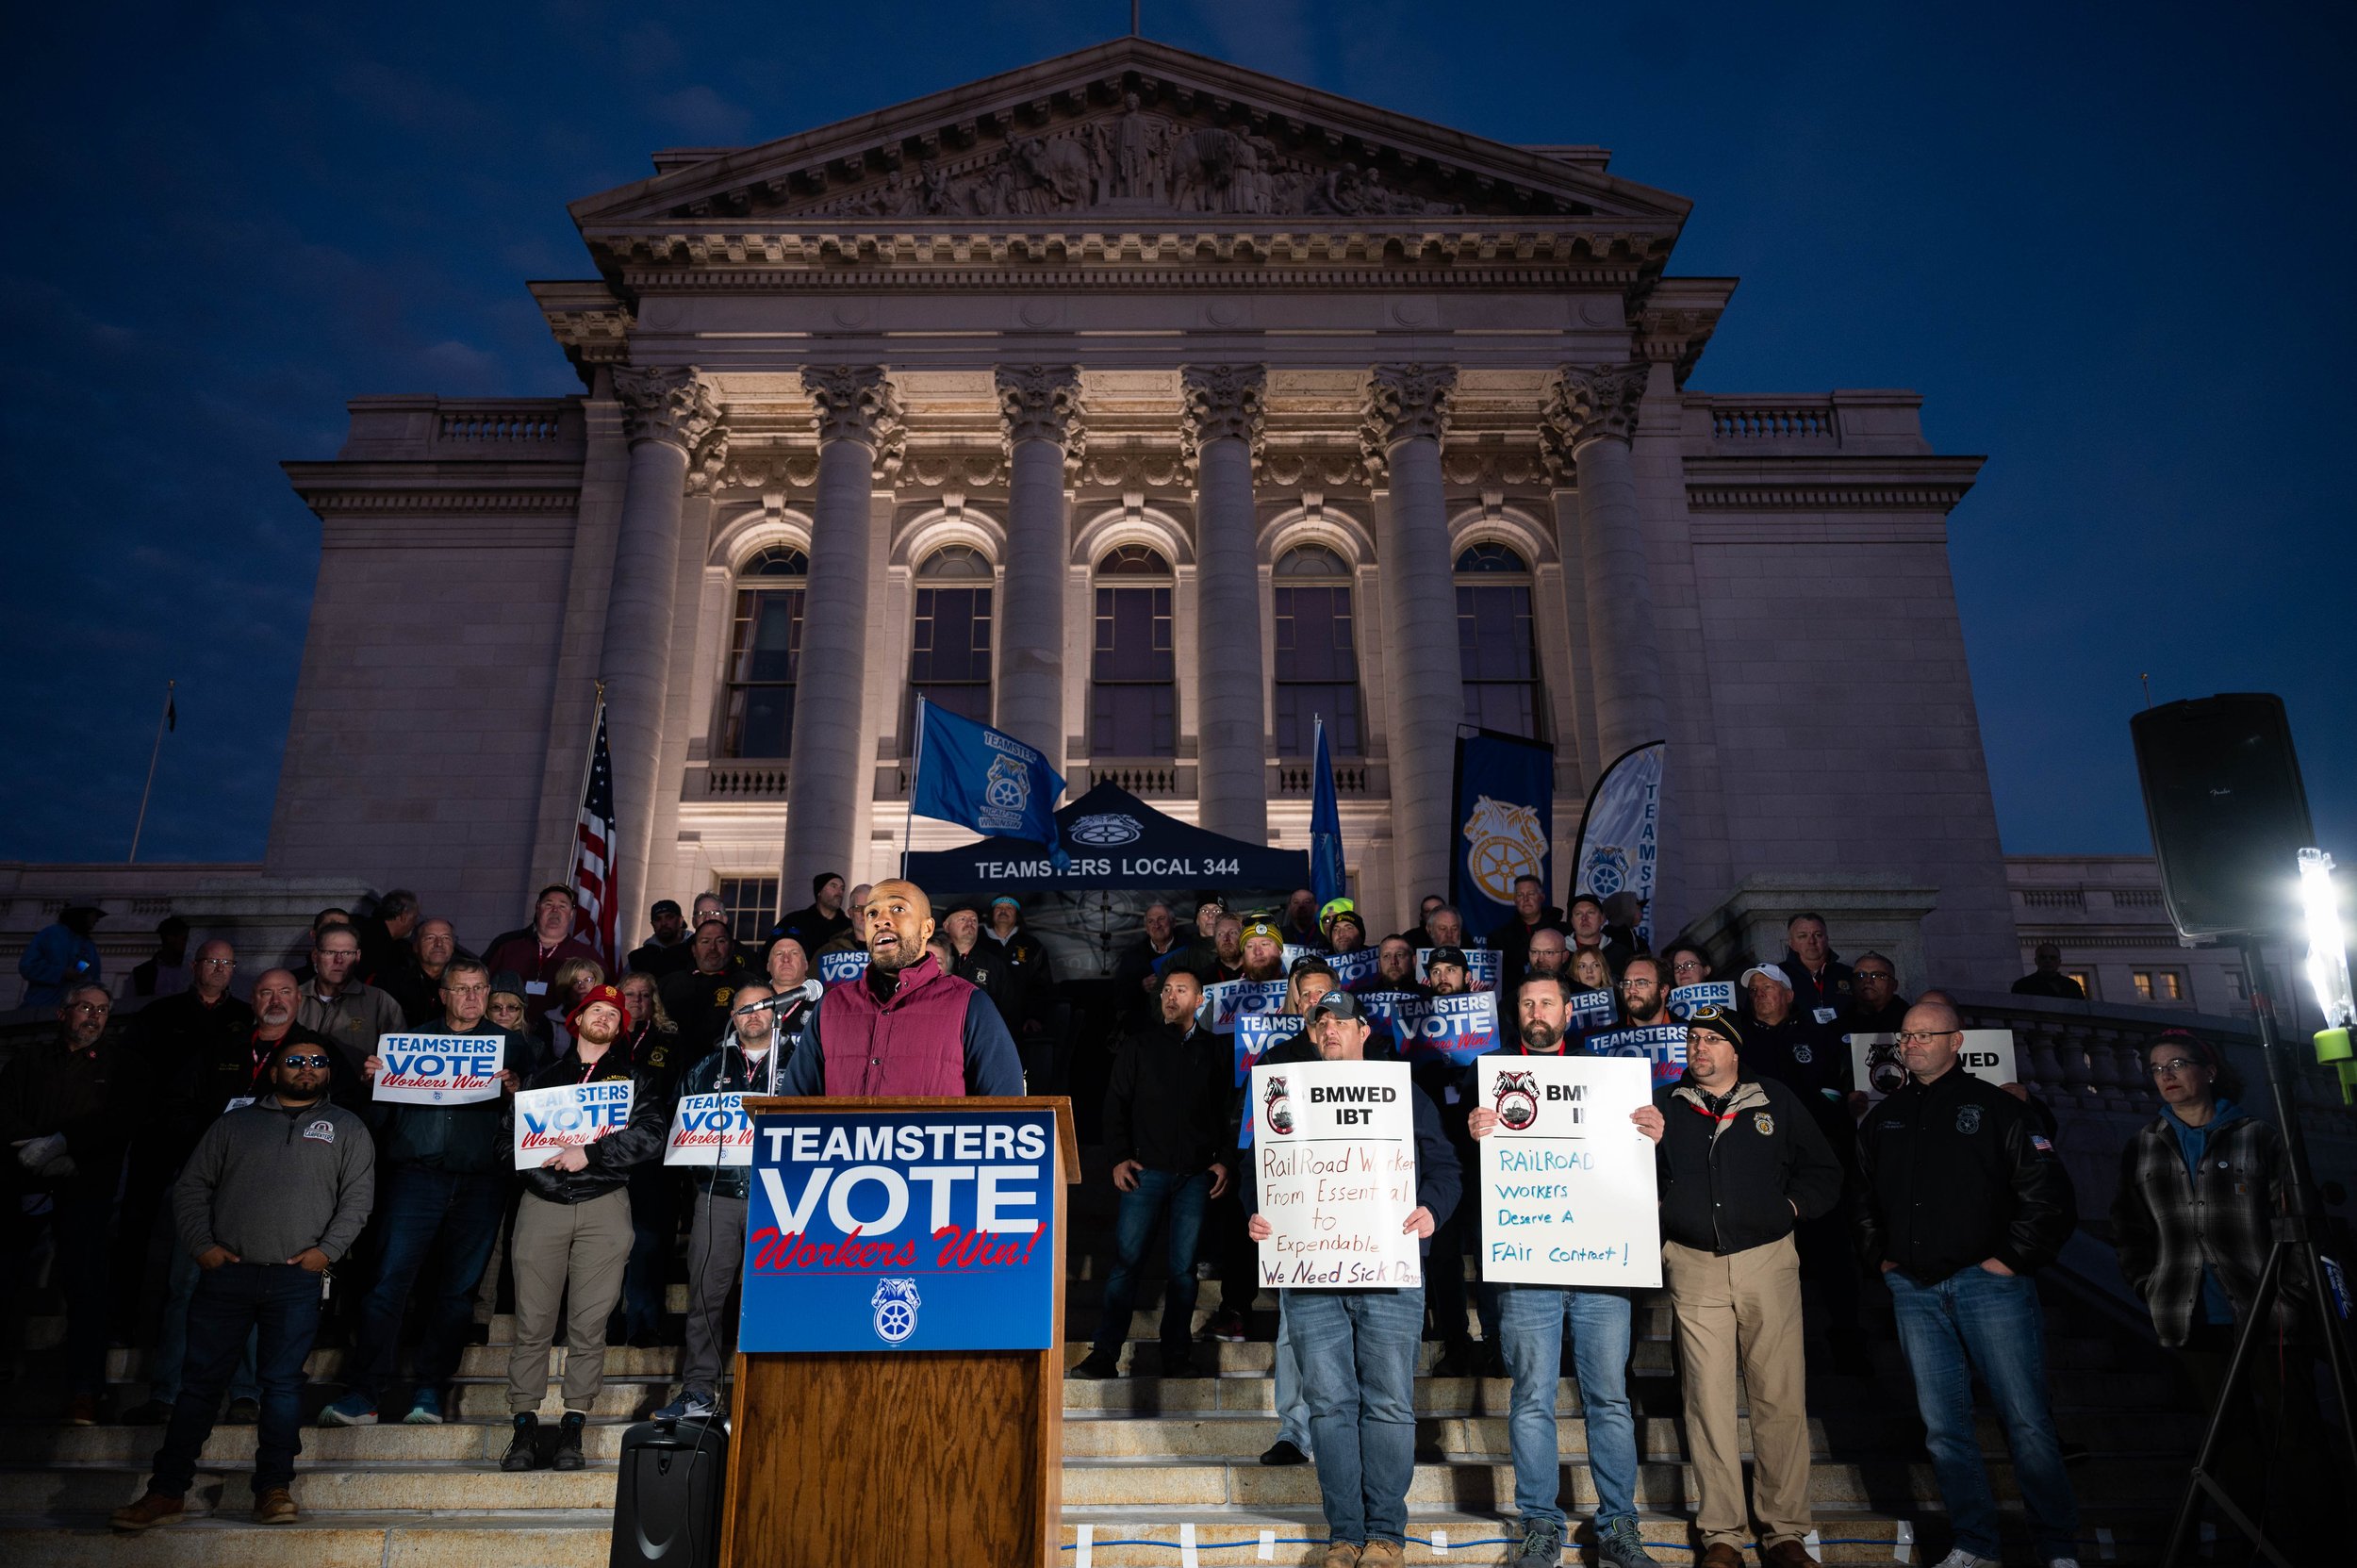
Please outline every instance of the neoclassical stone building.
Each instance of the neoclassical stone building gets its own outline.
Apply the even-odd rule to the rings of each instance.
[[[888,871],[902,844],[913,693],[990,720],[1059,758],[1076,791],[1112,776],[1174,814],[1242,838],[1305,841],[1311,717],[1324,714],[1336,745],[1348,852],[1360,897],[1386,920],[1446,881],[1453,738],[1468,720],[1553,743],[1563,864],[1594,771],[1628,746],[1668,736],[1660,931],[1736,900],[1747,877],[1820,887],[1857,916],[1922,908],[1925,956],[1953,983],[2000,982],[2016,973],[2012,919],[1946,553],[1946,524],[1979,460],[1934,454],[1904,391],[1743,397],[1686,390],[1736,281],[1670,275],[1688,202],[1613,173],[1599,147],[1501,145],[1133,38],[752,148],[661,152],[652,177],[573,205],[593,276],[531,287],[585,390],[564,400],[358,399],[338,456],[287,469],[322,525],[323,557],[266,869],[416,885],[470,932],[505,926],[567,863],[597,681],[608,690],[627,926],[652,898],[726,885],[732,901],[799,903],[813,870]],[[959,841],[963,830],[917,823],[919,848]]]

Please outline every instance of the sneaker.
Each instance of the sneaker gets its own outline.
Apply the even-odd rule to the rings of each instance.
[[[264,1490],[256,1498],[253,1513],[254,1522],[259,1525],[279,1525],[295,1523],[299,1515],[297,1508],[287,1487],[274,1487]]]
[[[258,1400],[250,1396],[240,1396],[231,1400],[224,1414],[224,1422],[229,1425],[251,1426],[257,1424],[259,1411]]]
[[[1291,1441],[1280,1439],[1260,1456],[1260,1464],[1270,1466],[1295,1466],[1310,1462],[1309,1456]]]
[[[571,1471],[583,1469],[585,1462],[582,1445],[585,1416],[583,1412],[569,1411],[561,1418],[556,1444],[551,1461],[552,1470]]]
[[[374,1402],[364,1394],[354,1391],[325,1406],[320,1413],[319,1424],[323,1427],[359,1427],[376,1425],[379,1421],[379,1413]]]
[[[1508,1568],[1557,1568],[1562,1560],[1563,1526],[1552,1520],[1532,1520],[1525,1525],[1522,1540],[1513,1556],[1508,1561]]]
[[[1594,1532],[1600,1568],[1661,1568],[1647,1551],[1635,1518],[1624,1516],[1597,1527]]]
[[[513,1472],[530,1471],[536,1467],[536,1441],[538,1426],[536,1413],[527,1411],[518,1413],[513,1417],[511,1441],[500,1462],[503,1471]]]
[[[2003,1568],[1999,1560],[1981,1557],[1962,1547],[1956,1547],[1932,1568]]]
[[[142,1531],[153,1527],[173,1522],[184,1517],[185,1503],[182,1497],[165,1495],[150,1491],[135,1502],[116,1510],[110,1514],[109,1521],[115,1530],[129,1532]]]
[[[100,1420],[99,1404],[96,1395],[78,1394],[71,1396],[68,1402],[66,1419],[69,1425],[79,1427],[98,1426]]]
[[[1117,1357],[1094,1350],[1068,1371],[1068,1378],[1086,1380],[1099,1380],[1116,1378],[1119,1375]]]
[[[118,1418],[122,1424],[149,1426],[164,1425],[170,1421],[173,1409],[173,1403],[157,1399],[151,1399],[124,1412]]]
[[[717,1399],[709,1393],[700,1390],[684,1390],[679,1397],[652,1412],[652,1420],[676,1423],[684,1420],[707,1421],[717,1413]]]
[[[411,1408],[404,1417],[404,1424],[432,1426],[444,1424],[444,1417],[437,1389],[421,1387],[416,1391]]]
[[[1225,1309],[1211,1315],[1204,1331],[1204,1339],[1232,1343],[1244,1343],[1248,1337],[1246,1326],[1241,1312],[1231,1309]]]

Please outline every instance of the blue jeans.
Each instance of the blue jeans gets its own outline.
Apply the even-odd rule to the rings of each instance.
[[[188,1353],[190,1307],[203,1271],[174,1235],[167,1281],[168,1296],[160,1317],[156,1346],[149,1360],[150,1398],[168,1405],[175,1404],[182,1385]],[[231,1399],[260,1397],[255,1370],[255,1336],[250,1333],[242,1355],[226,1387]]]
[[[1929,1450],[1958,1547],[1991,1560],[2001,1556],[1996,1507],[1974,1430],[1971,1384],[1974,1371],[1988,1388],[2004,1427],[2039,1559],[2076,1555],[2079,1520],[2075,1495],[2065,1472],[2048,1396],[2042,1312],[2035,1285],[2027,1277],[1998,1276],[1972,1265],[1934,1284],[1920,1284],[1895,1267],[1882,1274],[1893,1299],[1897,1329],[1914,1377]]]
[[[411,1163],[380,1167],[375,1220],[379,1261],[374,1279],[361,1306],[356,1346],[345,1382],[374,1404],[381,1404],[398,1371],[402,1327],[414,1285],[430,1260],[435,1288],[419,1338],[414,1368],[419,1386],[437,1391],[455,1374],[469,1336],[477,1285],[487,1263],[503,1207],[509,1173],[455,1174]]]
[[[1190,1175],[1141,1167],[1134,1189],[1121,1195],[1115,1235],[1117,1256],[1107,1281],[1102,1320],[1093,1352],[1098,1356],[1117,1357],[1129,1332],[1134,1311],[1138,1270],[1158,1218],[1167,1210],[1166,1286],[1160,1341],[1164,1356],[1190,1356],[1197,1285],[1195,1270],[1197,1245],[1211,1182],[1208,1172]]]
[[[1325,1514],[1332,1543],[1364,1543],[1376,1540],[1405,1543],[1407,1497],[1414,1464],[1413,1376],[1424,1319],[1423,1289],[1419,1286],[1395,1289],[1280,1292],[1281,1308],[1300,1366]]]
[[[259,1419],[253,1489],[257,1496],[269,1488],[289,1486],[300,1450],[300,1395],[305,1381],[304,1365],[318,1331],[321,1311],[321,1278],[296,1265],[233,1263],[202,1274],[190,1305],[188,1372],[155,1461],[150,1490],[164,1496],[183,1497],[191,1483],[201,1450],[213,1428],[222,1395],[250,1334],[258,1333]]]
[[[1279,1421],[1279,1440],[1289,1442],[1306,1454],[1315,1453],[1310,1438],[1309,1406],[1303,1395],[1300,1362],[1293,1347],[1290,1326],[1283,1309],[1281,1292],[1277,1333],[1273,1351],[1274,1403]]]
[[[1567,1523],[1559,1502],[1560,1479],[1557,1411],[1564,1334],[1568,1324],[1584,1415],[1590,1465],[1598,1499],[1595,1519],[1599,1532],[1615,1520],[1637,1518],[1635,1495],[1639,1458],[1634,1416],[1625,1383],[1632,1331],[1631,1298],[1616,1291],[1504,1284],[1500,1287],[1503,1353],[1513,1379],[1508,1422],[1518,1512],[1523,1519]]]

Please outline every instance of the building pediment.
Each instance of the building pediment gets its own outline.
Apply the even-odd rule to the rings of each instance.
[[[663,156],[656,176],[572,204],[583,233],[602,249],[633,233],[733,228],[903,228],[927,222],[1033,228],[1045,221],[1113,227],[1200,215],[1246,225],[1257,220],[1303,220],[1358,226],[1481,225],[1484,221],[1656,231],[1666,248],[1689,207],[1686,200],[1610,175],[1592,150],[1513,148],[1144,40],[1127,38],[859,118],[745,149]]]

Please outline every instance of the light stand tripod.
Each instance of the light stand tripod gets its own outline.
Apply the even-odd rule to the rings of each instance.
[[[2308,1303],[2326,1350],[2345,1436],[2357,1438],[2349,1427],[2357,1417],[2357,1378],[2352,1378],[2351,1355],[2317,1246],[2320,1208],[2311,1180],[2286,1044],[2279,1036],[2256,936],[2246,934],[2239,939],[2286,1164],[2284,1213],[2276,1218],[2273,1244],[2254,1299],[2238,1330],[2225,1379],[2211,1412],[2169,1539],[2165,1568],[2177,1568],[2184,1560],[2200,1499],[2206,1494],[2225,1516],[2278,1568],[2307,1568],[2291,1562],[2266,1538],[2261,1522],[2247,1516],[2210,1469],[2255,1356],[2274,1319],[2272,1309],[2290,1268],[2306,1280]]]

